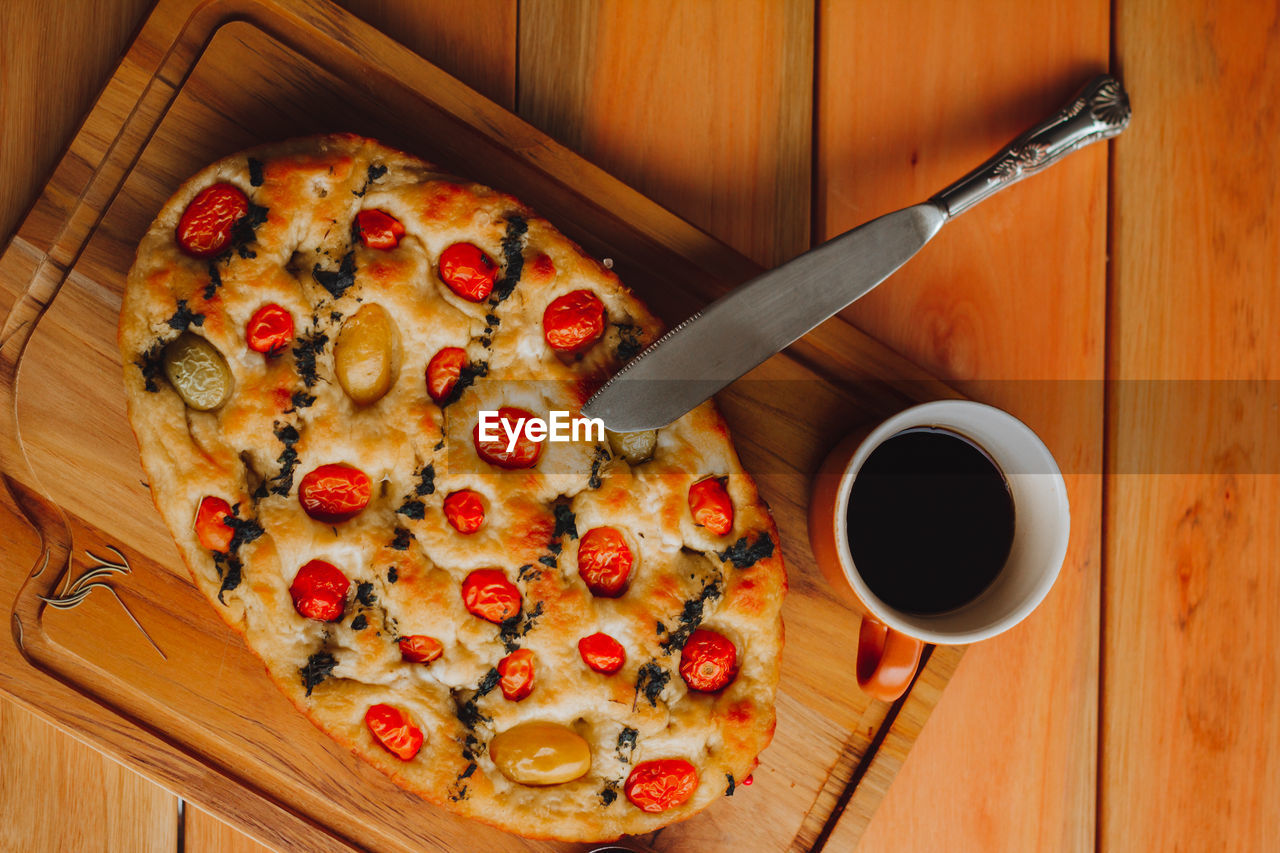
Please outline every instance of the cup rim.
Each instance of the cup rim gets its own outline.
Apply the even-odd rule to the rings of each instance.
[[[892,416],[875,427],[859,443],[841,471],[836,497],[834,525],[836,546],[842,572],[858,598],[872,615],[896,631],[932,643],[955,645],[980,641],[1002,633],[1022,621],[1042,602],[1055,582],[1064,563],[1070,535],[1070,513],[1064,480],[1055,459],[1038,435],[1019,419],[1000,408],[968,400],[940,400],[915,405]],[[948,425],[947,413],[959,408],[980,412],[984,417],[1003,422],[1024,434],[1030,448],[1044,464],[1058,509],[1058,522],[1048,534],[1053,537],[1049,549],[1052,567],[1038,578],[1030,594],[1014,609],[988,626],[964,631],[938,631],[904,621],[897,612],[874,594],[856,570],[848,542],[847,518],[852,482],[871,453],[889,438],[906,429],[919,426],[939,426],[964,435],[964,429]]]

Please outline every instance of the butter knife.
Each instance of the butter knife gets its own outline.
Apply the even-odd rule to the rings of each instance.
[[[895,272],[932,239],[945,222],[1002,189],[1053,164],[1083,146],[1118,135],[1128,124],[1131,113],[1127,94],[1119,80],[1106,74],[1096,76],[1061,110],[1014,140],[991,159],[925,202],[880,217],[847,232],[738,287],[666,333],[627,364],[588,400],[581,411],[585,417],[601,419],[609,431],[634,432],[663,428],[866,293]]]

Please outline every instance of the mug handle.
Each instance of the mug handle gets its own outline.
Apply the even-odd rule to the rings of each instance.
[[[860,688],[871,697],[888,702],[896,701],[907,689],[917,668],[924,644],[921,640],[913,638],[892,629],[868,613],[862,617],[856,659],[856,677]]]

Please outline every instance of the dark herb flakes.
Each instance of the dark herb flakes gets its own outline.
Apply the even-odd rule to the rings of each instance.
[[[395,550],[404,551],[408,549],[410,544],[411,536],[410,532],[405,528],[397,527],[395,530],[395,537],[389,547]]]
[[[356,263],[354,251],[349,251],[344,256],[337,271],[322,270],[318,263],[313,266],[313,276],[317,282],[336,299],[341,297],[355,282]]]
[[[256,239],[256,229],[267,221],[268,208],[249,202],[247,213],[236,221],[232,229],[231,245],[239,250]],[[251,257],[255,256],[252,252],[246,253],[241,250],[241,257]]]
[[[243,566],[239,558],[231,554],[214,553],[215,564],[221,579],[221,584],[218,594],[218,601],[225,605],[224,593],[238,588],[242,580],[242,572]]]
[[[221,275],[216,260],[210,260],[207,266],[210,279],[206,285],[203,292],[203,298],[207,301],[213,298],[217,290],[222,284]]]
[[[693,631],[700,625],[703,620],[706,602],[722,595],[721,582],[717,579],[705,585],[698,596],[685,602],[679,618],[679,625],[660,643],[667,652],[682,649]]]
[[[263,171],[263,165],[261,161],[250,156],[247,161],[249,173],[249,178],[251,186],[257,187],[262,185],[264,180]]]
[[[394,584],[398,582],[398,569],[394,566],[390,566],[387,571],[387,577],[388,583]]]
[[[419,481],[415,488],[415,493],[419,496],[432,495],[435,491],[435,470],[433,464],[427,464],[418,472],[419,476]]]
[[[601,469],[604,464],[611,458],[608,450],[601,446],[597,446],[593,457],[588,484],[589,488],[594,490],[600,488],[602,484]]]
[[[578,539],[575,515],[568,504],[556,504],[553,508],[555,519],[555,526],[552,538],[558,539],[566,535],[573,539]]]
[[[523,252],[524,239],[527,232],[527,224],[524,218],[518,214],[513,213],[507,216],[507,228],[501,244],[505,267],[504,275],[494,286],[491,304],[499,304],[510,296],[521,277],[524,263]]]
[[[663,668],[655,661],[650,661],[640,667],[637,674],[636,691],[637,702],[640,695],[644,695],[651,705],[655,706],[660,695],[670,679],[670,672]]]
[[[315,395],[309,394],[304,391],[294,391],[291,397],[291,407],[290,412],[309,407],[314,404],[317,399]]]
[[[737,569],[745,569],[754,565],[762,559],[766,559],[772,556],[775,546],[770,534],[766,532],[760,534],[754,543],[749,543],[747,537],[742,537],[731,546],[723,552],[718,553],[719,560],[731,562]]]
[[[205,318],[204,314],[192,311],[185,299],[179,299],[174,313],[167,321],[168,326],[180,332],[187,330],[191,325],[202,326]]]
[[[727,786],[725,794],[727,796],[733,796],[736,786],[734,777],[731,773],[726,773]]]
[[[303,684],[306,689],[306,695],[310,696],[313,689],[332,675],[337,662],[333,655],[327,651],[323,651],[312,654],[305,665],[299,668]]]
[[[373,583],[368,581],[358,583],[356,597],[359,603],[367,607],[373,606],[376,601],[376,596],[373,590]]]
[[[412,519],[421,520],[425,517],[425,504],[422,500],[411,497],[409,497],[397,508],[396,512]]]
[[[368,627],[368,621],[366,615],[362,613],[357,616],[352,620],[351,625],[352,630],[361,631]]]
[[[518,568],[517,581],[532,581],[541,578],[542,572],[531,564],[527,564]]]
[[[619,781],[610,781],[603,787],[599,793],[600,800],[604,807],[609,807],[617,798]]]
[[[296,367],[307,388],[311,388],[318,380],[317,363],[317,357],[324,349],[328,341],[328,335],[318,330],[314,330],[308,334],[299,337],[297,345],[293,349]]]
[[[166,345],[164,341],[157,340],[148,351],[142,354],[133,362],[141,371],[143,377],[145,391],[153,393],[158,392],[159,388],[158,380],[165,376],[163,361],[163,355]]]
[[[544,555],[538,558],[538,561],[549,568],[555,568],[557,564],[557,560],[555,556],[549,555]]]
[[[630,727],[624,727],[618,736],[617,741],[616,752],[618,759],[624,763],[630,763],[632,757],[637,744],[638,730]]]

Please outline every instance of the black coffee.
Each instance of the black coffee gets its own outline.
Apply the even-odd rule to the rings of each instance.
[[[857,568],[873,593],[888,605],[908,613],[931,615],[953,610],[973,600],[989,586],[1001,570],[1009,554],[1014,530],[1014,506],[1007,482],[996,464],[980,447],[956,433],[938,428],[913,428],[890,437],[870,454],[852,485],[847,518],[850,553]]]

